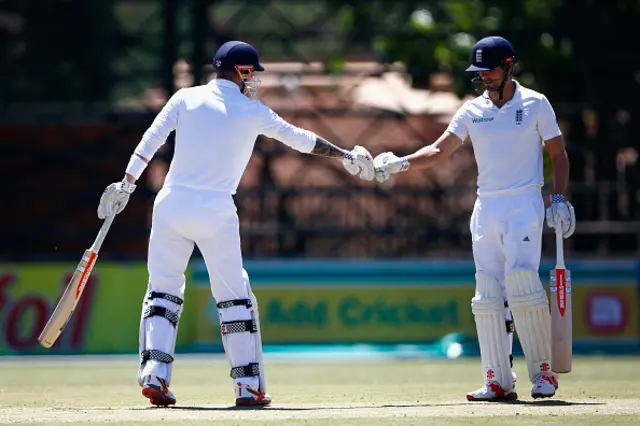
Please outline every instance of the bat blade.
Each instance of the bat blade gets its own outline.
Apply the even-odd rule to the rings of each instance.
[[[550,287],[551,299],[552,347],[553,371],[557,373],[566,373],[571,372],[572,366],[572,315],[571,292],[571,272],[563,267],[557,267],[551,273],[551,282]]]
[[[85,251],[83,256],[50,318],[40,334],[38,340],[41,345],[46,348],[52,347],[62,333],[71,318],[93,269],[98,255],[96,252],[89,249]]]

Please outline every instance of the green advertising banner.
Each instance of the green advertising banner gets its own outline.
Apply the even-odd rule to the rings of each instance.
[[[454,286],[423,287],[397,286],[380,287],[354,286],[339,287],[307,285],[302,284],[283,288],[273,288],[257,287],[254,291],[259,302],[264,344],[305,343],[348,343],[357,342],[398,343],[421,342],[439,339],[446,334],[454,332],[475,333],[475,327],[469,307],[469,301],[473,294],[473,288]],[[213,344],[219,341],[218,319],[214,304],[206,303],[200,310],[198,344],[203,345]],[[209,288],[199,287],[203,295],[195,299],[204,300]]]
[[[259,303],[264,343],[268,345],[281,344],[332,344],[364,343],[385,344],[430,343],[456,332],[475,340],[475,325],[469,304],[474,292],[473,263],[444,261],[418,262],[387,261],[383,262],[333,262],[265,261],[245,263]],[[68,263],[36,263],[0,264],[0,354],[91,353],[137,353],[141,301],[146,289],[147,272],[145,263],[98,262],[74,315],[58,342],[50,349],[41,348],[36,339],[59,299],[76,266]],[[621,345],[640,347],[638,303],[640,299],[635,261],[619,262],[573,261],[571,265],[573,282],[573,328],[574,344],[605,348]],[[177,347],[178,352],[221,350],[219,315],[211,294],[208,274],[202,263],[195,260],[190,267]],[[541,274],[543,283],[547,283],[547,265],[542,265]]]
[[[460,333],[475,340],[476,332],[470,302],[475,292],[473,264],[457,262],[264,262],[247,262],[253,289],[259,302],[264,344],[362,343],[393,344],[434,342],[451,333]],[[602,263],[593,262],[577,263],[573,269],[573,334],[576,345],[640,344],[638,305],[639,295],[634,262]],[[203,265],[196,264],[190,285],[198,305],[194,348],[209,350],[220,346],[218,313],[210,294],[208,275]],[[542,281],[546,288],[548,273],[541,268]]]

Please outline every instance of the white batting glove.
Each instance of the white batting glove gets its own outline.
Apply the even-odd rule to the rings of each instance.
[[[99,218],[102,219],[120,213],[125,207],[129,199],[130,195],[135,190],[136,186],[124,179],[123,181],[110,184],[105,190],[101,197],[97,212]]]
[[[375,175],[373,163],[373,158],[367,149],[357,144],[352,151],[347,152],[343,158],[343,165],[348,172],[353,175],[360,173],[360,178],[369,181],[373,180]]]
[[[569,237],[574,233],[576,221],[574,208],[569,202],[565,200],[563,194],[555,194],[551,196],[551,206],[546,209],[546,217],[547,225],[552,228],[555,228],[557,223],[561,228],[565,239]]]
[[[410,165],[409,161],[405,158],[400,158],[391,152],[386,152],[381,154],[380,154],[374,159],[375,177],[378,182],[385,182],[394,174],[408,170]]]

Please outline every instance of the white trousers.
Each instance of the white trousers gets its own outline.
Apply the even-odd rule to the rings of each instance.
[[[541,244],[544,219],[544,204],[539,188],[531,188],[519,193],[506,195],[478,197],[474,207],[470,226],[471,230],[473,254],[476,270],[481,271],[504,284],[505,276],[514,269],[524,269],[538,272],[541,254]]]
[[[149,282],[152,290],[177,295],[183,295],[185,286],[185,271],[196,244],[202,254],[209,274],[212,293],[217,301],[249,298],[242,275],[243,267],[237,210],[231,194],[179,187],[162,188],[157,196],[154,205],[148,257]]]

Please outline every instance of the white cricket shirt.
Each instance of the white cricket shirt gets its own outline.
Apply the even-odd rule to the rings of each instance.
[[[472,143],[478,168],[478,195],[492,195],[517,191],[524,188],[537,186],[541,187],[544,183],[543,170],[542,142],[561,135],[554,111],[549,101],[543,94],[522,86],[516,82],[516,90],[513,98],[500,108],[493,104],[486,92],[481,96],[466,102],[456,113],[447,129],[464,141],[469,136]]]
[[[184,88],[175,93],[156,117],[136,148],[135,153],[150,160],[172,131],[176,131],[174,156],[164,183],[165,187],[183,186],[191,188],[235,193],[252,153],[257,136],[261,134],[276,139],[300,152],[309,153],[315,145],[316,133],[299,128],[287,122],[258,100],[252,100],[243,95],[235,83],[222,79],[214,79],[206,85]]]

